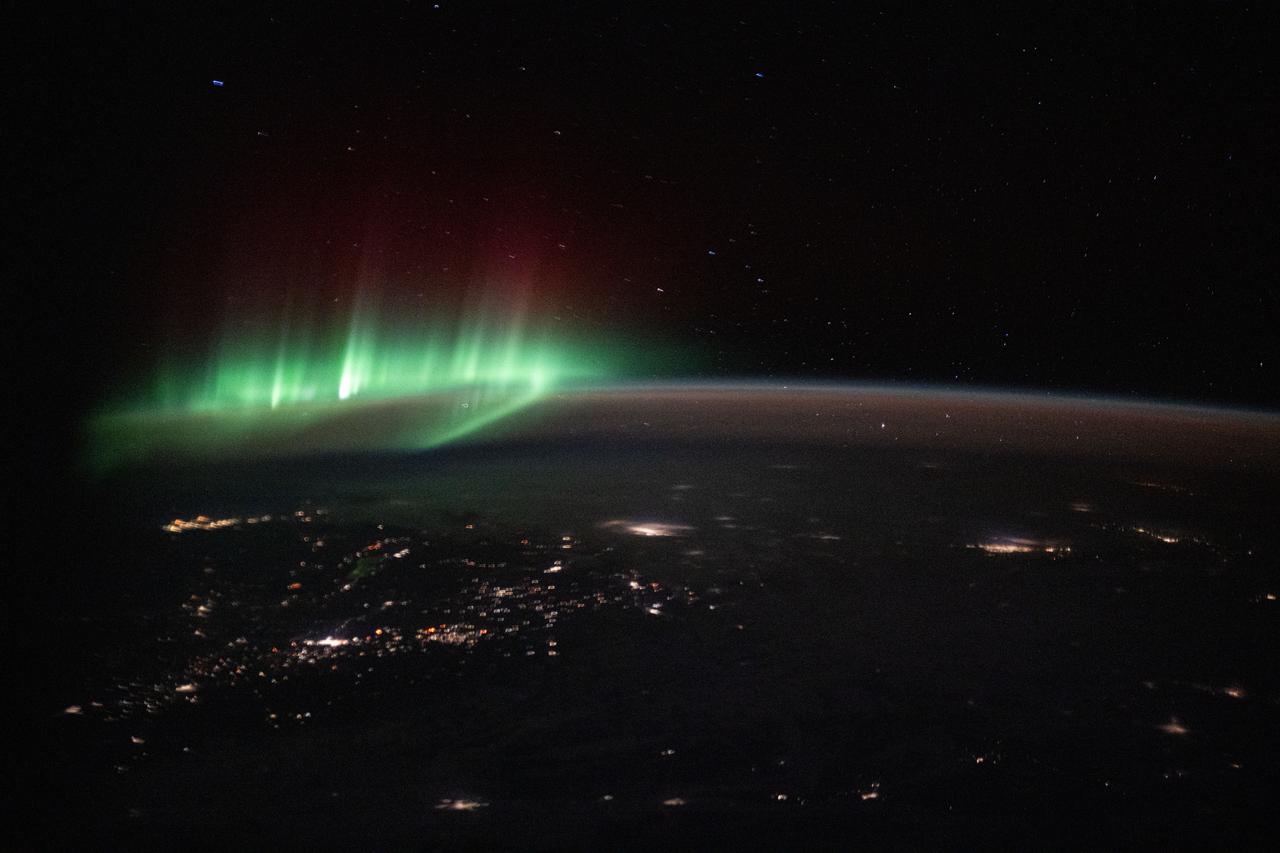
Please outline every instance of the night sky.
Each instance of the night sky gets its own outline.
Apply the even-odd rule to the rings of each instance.
[[[140,374],[163,347],[201,345],[233,309],[250,312],[297,300],[340,305],[362,287],[379,287],[432,304],[488,287],[521,289],[544,313],[575,329],[648,336],[687,350],[687,376],[846,379],[1009,386],[1280,406],[1276,328],[1277,68],[1266,42],[1276,22],[1244,4],[992,10],[851,11],[842,4],[751,4],[720,13],[680,8],[404,3],[206,4],[100,11],[88,19],[50,21],[30,38],[33,58],[13,83],[34,113],[20,136],[19,162],[33,189],[19,198],[37,229],[32,273],[70,346],[68,394],[88,402]]]

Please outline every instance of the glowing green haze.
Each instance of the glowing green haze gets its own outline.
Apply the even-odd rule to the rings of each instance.
[[[225,333],[209,358],[168,357],[160,364],[151,387],[129,395],[91,422],[92,462],[101,469],[125,462],[234,453],[270,454],[359,449],[408,449],[438,446],[490,426],[533,403],[565,381],[614,377],[621,347],[587,346],[555,333],[548,324],[532,325],[521,310],[474,310],[444,317],[360,305],[339,322],[328,324],[290,318],[268,325],[243,324]]]

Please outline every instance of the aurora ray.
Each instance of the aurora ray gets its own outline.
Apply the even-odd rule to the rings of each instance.
[[[91,464],[100,471],[126,463],[180,458],[359,450],[422,449],[453,442],[493,426],[534,403],[565,382],[603,380],[616,376],[626,345],[592,345],[557,330],[549,323],[532,323],[522,310],[473,310],[448,314],[385,310],[368,300],[358,300],[350,315],[325,322],[289,316],[272,323],[232,323],[206,359],[168,357],[157,367],[152,384],[107,407],[89,423]]]

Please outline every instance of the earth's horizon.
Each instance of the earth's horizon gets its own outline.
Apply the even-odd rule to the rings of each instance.
[[[68,648],[49,709],[52,787],[83,821],[52,823],[141,849],[174,845],[375,846],[384,849],[586,849],[657,846],[819,847],[1260,846],[1279,829],[1270,806],[1280,727],[1280,576],[1276,572],[1280,417],[1267,413],[1070,398],[869,388],[682,385],[556,392],[457,442],[427,450],[398,444],[419,424],[412,399],[359,405],[348,415],[191,454],[189,433],[100,478],[64,554],[95,567],[66,590],[50,636]]]
[[[881,446],[886,442],[953,449],[974,448],[1142,456],[1184,453],[1199,464],[1274,464],[1280,442],[1280,412],[1191,402],[1013,389],[851,382],[638,380],[629,382],[572,385],[537,394],[516,390],[479,393],[463,388],[434,394],[321,402],[278,409],[249,408],[224,411],[161,411],[111,415],[94,420],[88,436],[103,472],[133,465],[187,464],[193,461],[389,451],[435,450],[451,446],[551,440],[646,440],[696,442],[711,434],[713,440],[825,443],[841,446]]]

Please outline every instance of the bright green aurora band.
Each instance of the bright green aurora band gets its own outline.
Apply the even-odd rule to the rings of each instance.
[[[588,345],[546,325],[532,326],[521,310],[473,311],[445,318],[359,307],[339,324],[287,320],[268,326],[246,324],[225,334],[210,358],[169,357],[159,365],[150,387],[104,410],[90,421],[90,464],[101,471],[129,463],[234,455],[272,455],[348,450],[430,449],[461,439],[521,411],[566,382],[603,380],[617,376],[625,345]]]

